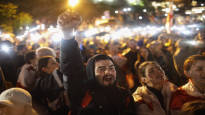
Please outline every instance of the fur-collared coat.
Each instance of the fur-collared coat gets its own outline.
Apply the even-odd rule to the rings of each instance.
[[[171,96],[171,94],[175,91],[176,87],[175,85],[168,81],[165,81],[165,82],[161,91],[162,94],[164,98],[164,103],[166,110],[163,109],[159,101],[155,95],[145,86],[139,87],[137,89],[133,94],[133,97],[136,104],[136,107],[137,115],[165,115],[169,114],[169,107]]]

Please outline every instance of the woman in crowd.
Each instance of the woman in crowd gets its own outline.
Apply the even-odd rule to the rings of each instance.
[[[35,83],[36,77],[35,78],[36,70],[36,62],[37,64],[36,59],[37,61],[35,51],[31,51],[29,52],[25,55],[25,60],[26,64],[24,64],[19,75],[17,82],[17,86],[28,90],[29,90],[30,92],[33,87]]]

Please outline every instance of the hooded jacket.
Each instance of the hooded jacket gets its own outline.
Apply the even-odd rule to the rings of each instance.
[[[103,55],[94,55],[96,56],[90,58],[87,64],[86,69],[86,73],[85,70],[82,60],[79,48],[77,42],[73,39],[69,39],[71,40],[62,40],[61,49],[60,63],[62,72],[64,75],[64,83],[65,89],[69,90],[68,91],[68,93],[71,103],[71,114],[85,115],[89,115],[93,114],[98,115],[125,115],[134,114],[135,109],[134,107],[134,103],[133,99],[131,95],[128,91],[121,89],[115,86],[105,87],[100,85],[95,78],[94,67],[95,69],[94,65],[97,60],[105,60],[110,59],[113,63],[113,61],[109,56]]]

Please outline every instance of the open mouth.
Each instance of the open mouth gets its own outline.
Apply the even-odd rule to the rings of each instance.
[[[112,82],[112,77],[110,76],[106,76],[105,78],[104,76],[104,81],[110,82],[111,80]]]

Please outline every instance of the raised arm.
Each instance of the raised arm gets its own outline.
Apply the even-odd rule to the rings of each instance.
[[[73,29],[77,28],[81,21],[80,17],[77,14],[69,12],[65,12],[58,17],[58,22],[57,20],[58,25],[61,29],[64,35],[64,39],[61,41],[60,58],[60,66],[61,70],[64,75],[64,86],[67,91],[68,91],[68,95],[71,102],[71,108],[74,112],[79,105],[80,104],[83,93],[83,83],[86,77],[86,72],[85,74],[82,58],[80,52],[80,50],[74,36],[73,35]]]

